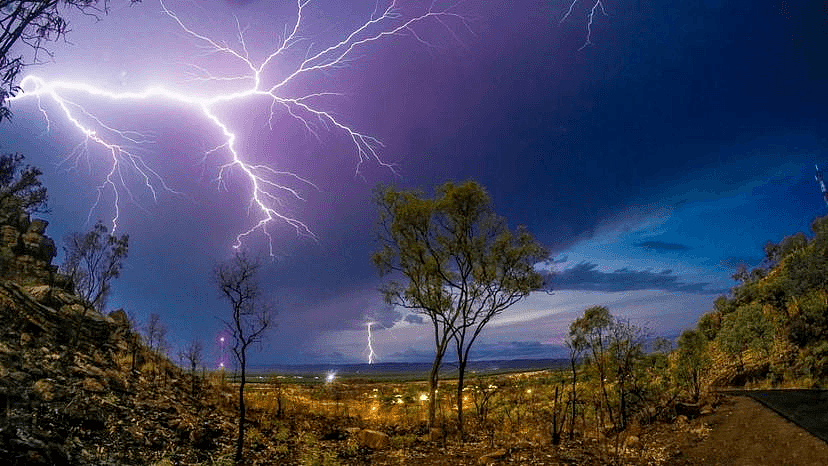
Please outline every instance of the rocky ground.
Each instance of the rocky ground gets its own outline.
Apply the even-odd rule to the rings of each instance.
[[[11,282],[0,282],[0,458],[7,460],[2,464],[73,464],[77,465],[126,464],[148,464],[159,458],[167,458],[178,464],[209,461],[221,452],[229,450],[233,431],[232,394],[205,387],[194,398],[190,379],[179,369],[140,345],[122,313],[106,317],[86,308],[80,299],[64,291],[46,286],[23,287]]]

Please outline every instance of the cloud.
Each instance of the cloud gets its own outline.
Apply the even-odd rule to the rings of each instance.
[[[424,323],[424,319],[421,315],[413,314],[409,314],[405,316],[404,320],[407,322],[414,324],[422,324]]]
[[[391,328],[395,323],[400,321],[403,315],[398,311],[394,305],[384,304],[383,305],[375,307],[365,317],[377,323],[382,328]]]
[[[636,246],[645,249],[652,250],[663,253],[666,252],[683,252],[692,249],[691,247],[682,244],[658,241],[645,241],[634,244]]]
[[[583,290],[592,291],[615,292],[638,290],[660,290],[706,294],[715,294],[721,291],[706,289],[708,283],[681,283],[672,270],[664,270],[660,272],[654,272],[650,270],[634,270],[627,268],[618,269],[612,272],[603,272],[597,269],[597,264],[586,262],[582,262],[574,266],[554,275],[553,280],[554,289],[561,290]]]

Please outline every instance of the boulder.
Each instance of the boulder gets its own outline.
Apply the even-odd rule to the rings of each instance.
[[[101,393],[105,391],[105,387],[100,381],[93,378],[85,378],[82,382],[82,388],[88,392],[92,392]]]
[[[2,225],[0,228],[0,248],[4,247],[11,248],[16,247],[18,240],[19,236],[19,232],[13,226],[7,225]]]
[[[488,454],[481,456],[478,460],[478,464],[483,465],[483,466],[492,464],[504,461],[508,455],[508,451],[504,449],[500,449]]]
[[[28,224],[27,232],[34,233],[41,235],[43,234],[48,226],[49,222],[45,220],[41,219],[34,219]]]
[[[36,286],[33,286],[26,289],[27,293],[36,301],[41,304],[49,305],[51,298],[51,287],[48,285],[40,285]]]
[[[360,445],[376,450],[386,449],[390,443],[388,435],[377,431],[366,429],[358,431],[357,440]]]
[[[46,379],[41,379],[35,382],[32,387],[33,391],[44,401],[50,402],[65,397],[65,394],[61,388],[52,379],[44,378]]]
[[[121,327],[129,328],[130,326],[129,320],[127,315],[124,309],[119,309],[109,313],[108,317],[117,325]]]
[[[689,418],[693,418],[699,415],[701,410],[701,406],[697,403],[684,403],[680,402],[675,404],[675,410],[677,415],[683,415]]]

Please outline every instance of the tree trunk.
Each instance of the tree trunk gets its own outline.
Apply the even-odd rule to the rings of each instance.
[[[571,359],[572,381],[571,406],[571,414],[569,435],[569,439],[572,440],[574,439],[574,430],[576,414],[576,405],[577,401],[576,392],[576,380],[577,374],[576,369],[575,358]]]
[[[428,423],[428,427],[430,428],[435,426],[436,416],[436,393],[439,381],[439,369],[441,362],[442,354],[436,354],[429,376],[429,385],[430,393],[429,400]]]
[[[606,388],[606,384],[605,379],[606,378],[605,367],[603,366],[603,362],[601,362],[598,367],[598,371],[600,380],[600,385],[603,397],[603,403],[602,403],[605,407],[611,424],[615,424],[614,418],[611,406],[609,400]],[[602,351],[601,357],[603,357],[603,353]]]
[[[551,440],[553,445],[560,445],[560,434],[563,429],[565,419],[561,419],[560,423],[561,427],[559,428],[558,418],[558,414],[559,386],[555,386],[554,399],[552,414],[552,436]],[[563,412],[564,414],[564,418],[566,413],[565,406]]]
[[[241,371],[241,379],[239,387],[239,422],[237,443],[236,447],[235,462],[240,465],[243,457],[243,448],[245,428],[245,408],[244,389],[246,381],[246,359],[244,353],[245,349],[242,349],[242,356],[240,361]]]
[[[464,428],[463,405],[464,374],[467,360],[458,361],[458,368],[457,399],[458,421],[458,431],[462,442],[464,439]]]
[[[626,395],[625,382],[622,378],[618,383],[619,387],[620,407],[620,411],[619,415],[620,419],[620,430],[625,430],[627,422],[626,403]]]

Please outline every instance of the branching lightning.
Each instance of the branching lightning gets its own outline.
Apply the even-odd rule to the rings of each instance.
[[[593,21],[597,10],[600,8],[601,13],[605,16],[608,16],[604,7],[602,0],[597,0],[590,9],[588,16],[587,31],[586,39],[584,43],[578,50],[582,50],[592,44],[591,39]],[[572,0],[566,13],[559,22],[559,24],[563,23],[572,13],[574,8],[579,0]]]
[[[356,175],[360,176],[360,166],[369,161],[395,172],[395,167],[381,158],[382,141],[355,128],[321,105],[320,101],[340,93],[321,91],[296,94],[296,82],[306,83],[316,72],[331,72],[349,65],[355,59],[354,52],[367,44],[405,35],[428,47],[434,47],[415,26],[430,23],[444,28],[459,41],[452,23],[472,32],[465,17],[453,11],[457,5],[438,10],[433,2],[419,14],[405,16],[397,0],[393,0],[384,10],[377,4],[369,19],[337,40],[312,52],[313,44],[304,51],[304,59],[294,63],[282,59],[287,53],[307,42],[300,34],[310,0],[296,0],[296,15],[270,54],[258,62],[251,57],[243,29],[236,19],[238,47],[233,47],[200,32],[159,0],[162,12],[189,38],[203,47],[208,54],[244,69],[242,74],[218,74],[205,67],[193,64],[188,67],[194,72],[191,81],[204,81],[235,86],[234,90],[198,92],[192,85],[182,89],[163,86],[128,92],[114,92],[83,82],[50,81],[30,74],[19,83],[23,92],[9,100],[35,99],[48,129],[51,123],[44,101],[48,99],[60,109],[59,114],[81,134],[82,140],[63,162],[76,166],[85,158],[89,162],[91,146],[103,149],[107,155],[107,174],[97,189],[96,201],[90,210],[90,217],[107,191],[113,194],[112,230],[116,230],[124,201],[136,199],[127,181],[137,176],[155,201],[159,192],[178,193],[164,181],[161,175],[140,157],[138,148],[154,142],[151,135],[117,129],[87,109],[78,99],[93,98],[113,103],[133,105],[140,102],[173,104],[191,110],[219,131],[220,142],[204,153],[204,160],[216,152],[228,153],[228,160],[219,166],[214,180],[220,188],[230,189],[226,182],[230,171],[240,173],[249,185],[248,215],[254,222],[237,236],[234,246],[238,248],[249,235],[259,231],[268,238],[272,256],[273,242],[269,228],[278,223],[289,225],[300,236],[316,238],[310,227],[301,220],[286,213],[283,207],[283,200],[303,201],[302,188],[318,188],[313,182],[297,174],[259,163],[239,149],[237,126],[222,116],[219,107],[232,102],[248,103],[255,99],[266,99],[270,130],[274,131],[274,121],[278,113],[284,112],[318,140],[320,130],[336,132],[348,139],[357,156]]]

